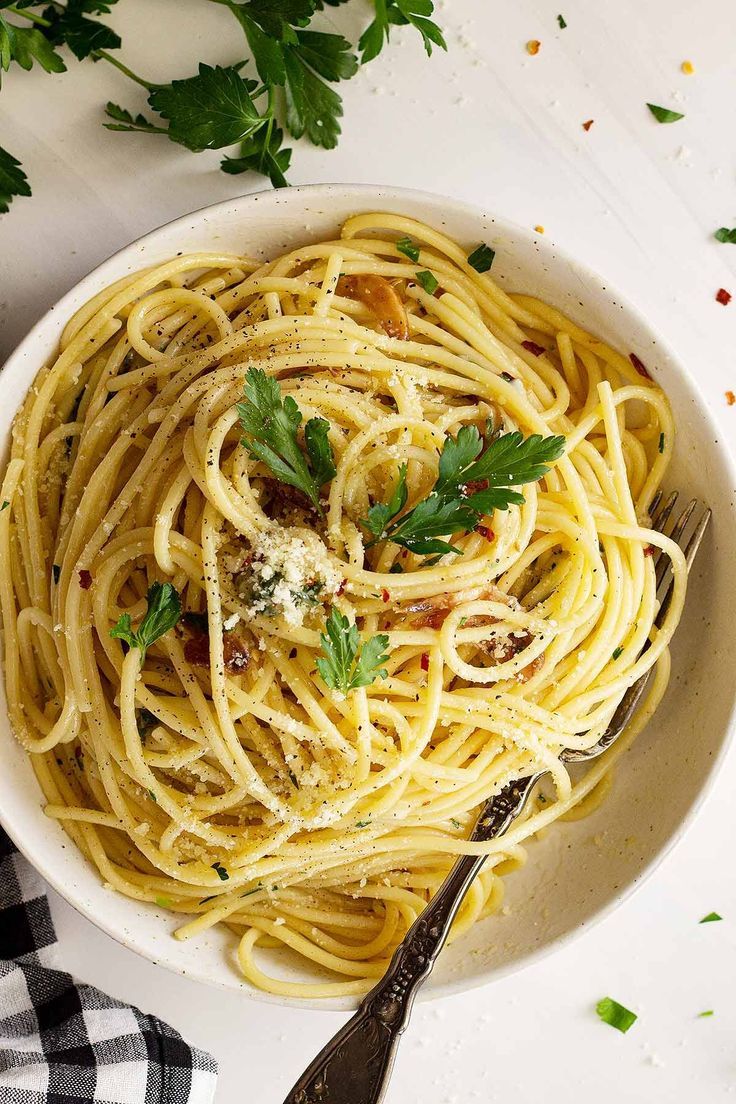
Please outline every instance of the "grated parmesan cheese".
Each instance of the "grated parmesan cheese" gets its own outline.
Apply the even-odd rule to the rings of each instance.
[[[254,615],[282,616],[288,626],[299,627],[310,604],[303,599],[306,589],[318,583],[320,596],[331,597],[339,590],[343,579],[342,571],[331,558],[325,545],[318,535],[305,529],[289,529],[275,526],[258,534],[253,543],[253,561],[250,568],[253,587],[249,602],[249,612]]]

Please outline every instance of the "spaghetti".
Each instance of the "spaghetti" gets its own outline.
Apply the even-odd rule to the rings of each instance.
[[[111,888],[182,916],[181,940],[223,923],[238,935],[238,960],[248,981],[273,993],[307,997],[363,993],[383,972],[395,947],[460,854],[489,854],[453,928],[453,939],[502,905],[504,875],[524,861],[523,840],[600,798],[611,765],[652,714],[667,685],[669,642],[682,610],[687,572],[678,546],[651,528],[648,509],[672,455],[674,424],[665,394],[630,360],[534,297],[507,294],[469,262],[467,251],[431,228],[401,216],[365,214],[347,220],[338,240],[310,244],[263,264],[220,253],[185,256],[125,278],[99,294],[66,325],[57,358],[40,372],[15,422],[11,455],[0,494],[0,568],[7,696],[13,729],[31,757],[50,815],[58,820]],[[391,497],[403,469],[409,509],[432,493],[441,448],[470,425],[479,433],[564,436],[564,454],[514,502],[450,538],[454,550],[432,557],[365,529],[368,512]],[[275,379],[303,417],[323,419],[335,468],[315,503],[278,477],[244,442],[238,411],[245,379],[256,369]],[[337,610],[363,641],[385,638],[384,668],[369,683],[341,692],[325,682],[319,662],[328,610]],[[548,769],[552,785],[502,840],[480,844],[467,841],[480,805],[513,778]],[[628,685],[656,666],[645,705],[611,752],[574,785],[558,753],[596,743]],[[151,587],[177,594],[184,615],[145,646],[111,628],[149,624]],[[313,981],[296,982],[264,973],[257,951],[285,946],[316,973]],[[675,586],[665,624],[656,631],[655,545],[670,559]]]

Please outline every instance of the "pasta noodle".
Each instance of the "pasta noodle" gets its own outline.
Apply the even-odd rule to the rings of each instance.
[[[0,492],[0,573],[7,695],[13,730],[31,757],[47,806],[111,888],[180,915],[180,940],[222,923],[238,936],[238,961],[247,980],[274,993],[308,997],[364,993],[382,973],[398,943],[460,853],[489,855],[455,922],[452,939],[502,906],[504,876],[525,861],[524,842],[561,817],[601,799],[611,765],[650,717],[667,686],[669,642],[684,604],[686,570],[680,548],[650,527],[649,508],[673,452],[674,426],[666,396],[631,360],[531,296],[507,294],[469,263],[467,251],[430,227],[398,215],[361,214],[345,222],[338,240],[309,244],[262,264],[221,253],[186,255],[121,280],[95,297],[65,327],[57,357],[40,372],[14,424],[11,456]],[[442,443],[466,426],[565,438],[564,455],[513,504],[452,539],[456,552],[428,558],[386,539],[370,544],[362,521],[373,503],[388,501],[403,463],[410,505],[431,493]],[[237,405],[249,370],[265,370],[307,418],[325,418],[337,473],[323,488],[324,515],[243,445]],[[332,606],[357,625],[362,640],[386,634],[385,676],[343,694],[328,687],[317,666],[327,612]],[[511,780],[544,768],[551,782],[504,838],[488,843],[468,842],[481,803]],[[647,700],[622,739],[575,783],[558,757],[562,748],[589,748],[600,738],[628,685],[655,666]],[[109,635],[123,614],[139,625],[153,582],[173,584],[186,616],[142,651]],[[314,972],[314,981],[297,982],[264,973],[258,948],[283,947]],[[653,547],[670,558],[675,586],[666,621],[658,631]]]

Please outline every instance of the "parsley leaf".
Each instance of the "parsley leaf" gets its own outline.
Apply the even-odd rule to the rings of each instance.
[[[0,146],[0,213],[7,213],[10,204],[14,197],[31,196],[31,189],[20,162],[7,151]]]
[[[229,874],[226,868],[218,861],[212,864],[212,869],[216,872],[221,881],[229,880]]]
[[[415,244],[410,237],[407,236],[400,239],[395,243],[397,251],[408,257],[411,261],[418,262],[420,254],[420,247]]]
[[[542,437],[536,434],[524,438],[520,430],[494,437],[484,450],[484,443],[476,426],[463,426],[455,437],[446,436],[439,460],[438,476],[431,494],[395,521],[406,503],[406,465],[400,466],[398,483],[389,503],[372,506],[362,524],[373,536],[366,549],[385,539],[423,555],[461,553],[452,544],[436,538],[472,531],[482,516],[524,501],[523,495],[511,488],[539,480],[548,470],[548,464],[563,454],[564,437]],[[476,488],[468,495],[468,485]]]
[[[725,227],[722,227],[715,231],[714,236],[716,240],[722,243],[729,243],[736,244],[736,227],[729,229]]]
[[[181,603],[179,594],[170,582],[154,582],[148,590],[147,599],[148,608],[136,632],[132,630],[131,619],[128,613],[122,614],[118,621],[109,631],[111,637],[125,641],[130,647],[139,649],[141,666],[144,661],[147,648],[171,630],[181,618]]]
[[[711,912],[702,918],[699,922],[701,924],[705,923],[721,921],[722,920],[722,916],[715,912]]]
[[[374,19],[359,39],[359,48],[362,54],[361,61],[363,65],[377,56],[389,40],[391,25],[411,25],[420,33],[427,55],[431,56],[434,45],[447,49],[442,30],[431,20],[434,10],[433,0],[374,0],[375,14]]]
[[[200,63],[198,75],[153,89],[148,98],[149,105],[169,122],[167,133],[171,140],[194,151],[221,148],[243,140],[264,124],[264,119],[257,110],[250,94],[256,87],[255,83],[242,77],[235,66],[224,68]]]
[[[158,127],[151,123],[140,113],[134,116],[131,112],[110,101],[106,105],[106,115],[116,121],[111,123],[104,123],[105,128],[114,131],[160,133],[167,133],[165,128]]]
[[[636,1021],[639,1016],[608,996],[599,1001],[596,1007],[596,1012],[602,1021],[623,1033],[627,1032]]]
[[[306,135],[312,143],[327,149],[334,148],[341,132],[339,122],[343,112],[341,99],[304,61],[299,52],[292,49],[284,53],[286,72],[285,96],[286,102],[286,126],[295,139]]]
[[[432,296],[439,286],[439,282],[430,270],[423,270],[416,273],[416,277],[418,282],[425,292],[426,292]]]
[[[280,128],[271,125],[252,134],[241,143],[239,156],[233,157],[225,156],[220,165],[221,170],[232,175],[250,171],[257,172],[268,176],[274,187],[279,188],[288,186],[285,175],[291,161],[292,149],[282,147],[283,133]]]
[[[96,14],[109,12],[110,8],[109,4],[104,2],[97,3],[93,0],[68,0],[65,8],[51,6],[45,9],[43,15],[50,25],[44,29],[44,35],[55,45],[66,44],[80,61],[99,50],[118,49],[121,45],[121,39],[113,30],[101,22],[87,18],[88,13]]]
[[[495,256],[495,251],[483,242],[468,256],[468,263],[479,273],[483,273],[490,270]]]
[[[407,464],[401,464],[399,468],[399,476],[396,486],[388,503],[378,503],[370,507],[366,518],[361,522],[377,540],[385,539],[386,533],[386,528],[388,524],[405,506],[408,494],[406,486]]]
[[[0,14],[0,71],[7,71],[14,60],[23,70],[30,70],[36,60],[47,73],[60,73],[66,71],[66,66],[63,60],[55,50],[53,44],[38,28],[17,26],[7,21],[6,17]]]
[[[660,123],[666,124],[681,120],[685,115],[670,109],[648,103],[646,105],[656,120]]]
[[[326,634],[321,634],[320,638],[323,655],[316,660],[317,670],[327,686],[344,694],[356,688],[370,685],[377,678],[387,678],[387,672],[383,665],[388,658],[385,650],[388,644],[388,636],[384,634],[375,635],[361,645],[357,626],[350,623],[346,617],[333,607],[326,623]]]
[[[298,443],[297,434],[303,417],[295,400],[289,394],[282,399],[279,382],[260,369],[250,367],[244,385],[245,401],[237,404],[238,415],[245,435],[241,443],[254,456],[265,464],[277,479],[298,489],[305,494],[322,515],[322,510],[319,500],[320,487],[335,475],[333,451],[327,436],[328,424],[324,419],[314,418],[307,422],[304,430],[306,455]]]

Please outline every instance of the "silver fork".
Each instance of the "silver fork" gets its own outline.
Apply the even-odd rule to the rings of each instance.
[[[398,946],[386,973],[362,1001],[356,1013],[325,1046],[288,1094],[284,1104],[379,1104],[386,1092],[400,1038],[408,1024],[416,993],[431,972],[466,893],[487,857],[467,855],[458,858],[442,885]],[[470,840],[487,841],[503,835],[523,810],[533,789],[546,772],[541,771],[510,783],[484,805]],[[631,718],[643,694],[650,673],[646,674],[626,690],[604,734],[592,748],[585,750],[564,749],[559,757],[565,762],[578,762],[598,757],[615,742]],[[691,500],[668,533],[683,548],[689,571],[711,517],[711,511]],[[655,565],[660,607],[655,624],[662,624],[671,600],[672,581],[667,558],[657,551]],[[653,528],[665,533],[679,494],[673,491],[663,502],[661,492],[654,499],[650,510]]]

